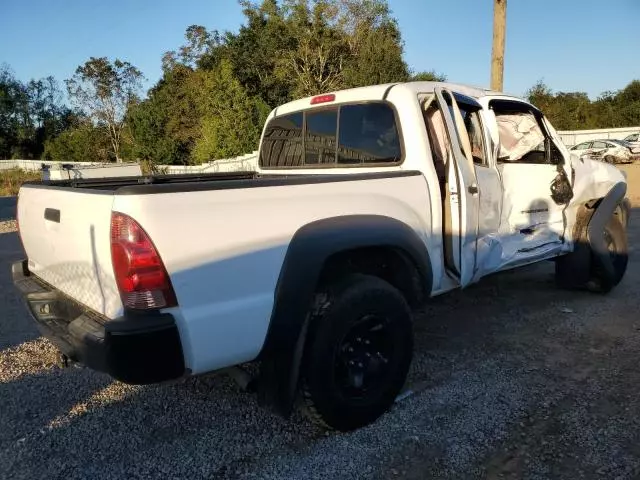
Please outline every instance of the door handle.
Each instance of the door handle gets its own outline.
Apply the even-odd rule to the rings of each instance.
[[[472,194],[473,195],[477,195],[479,191],[478,187],[476,183],[472,183],[468,188],[468,192]]]
[[[60,223],[60,220],[61,214],[60,210],[51,208],[45,208],[44,212],[44,216],[45,220],[52,221],[50,222]]]

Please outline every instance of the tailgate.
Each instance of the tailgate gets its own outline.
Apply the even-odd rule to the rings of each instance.
[[[112,191],[94,192],[78,189],[24,185],[20,191],[17,209],[20,235],[28,260],[29,270],[46,282],[80,303],[110,318],[117,316],[122,307],[112,270],[110,247],[110,222],[113,199]]]

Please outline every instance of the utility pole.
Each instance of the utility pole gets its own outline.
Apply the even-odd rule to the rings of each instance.
[[[505,44],[506,16],[507,0],[494,0],[493,38],[491,68],[491,90],[502,91],[503,87],[504,56]]]

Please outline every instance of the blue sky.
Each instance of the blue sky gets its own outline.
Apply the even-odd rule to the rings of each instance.
[[[191,24],[201,24],[210,29],[237,30],[243,21],[241,9],[236,0],[49,0],[2,0],[0,11],[0,63],[8,63],[18,78],[25,80],[53,75],[60,81],[71,76],[77,66],[93,55],[128,60],[144,72],[148,88],[160,77],[162,52],[175,49],[183,43],[185,28]],[[540,78],[556,91],[586,91],[593,99],[603,91],[620,89],[633,79],[640,77],[640,0],[509,0],[507,12],[507,31],[504,82],[504,90],[520,96]],[[399,23],[405,44],[405,58],[411,68],[417,71],[434,69],[446,74],[450,81],[486,86],[489,82],[492,28],[492,0],[388,0]]]

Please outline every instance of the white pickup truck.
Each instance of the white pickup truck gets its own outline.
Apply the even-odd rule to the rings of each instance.
[[[528,102],[501,93],[447,83],[412,82],[351,89],[294,101],[274,109],[264,125],[257,172],[33,182],[21,187],[16,211],[26,259],[13,265],[13,277],[40,329],[68,358],[132,384],[161,382],[226,369],[237,371],[250,361],[259,365],[251,383],[261,403],[286,417],[300,400],[315,419],[334,429],[347,430],[369,424],[390,408],[403,386],[412,357],[412,309],[431,297],[466,286],[490,274],[544,260],[555,260],[559,286],[607,292],[622,280],[627,264],[626,230],[629,212],[625,176],[613,165],[571,156],[544,115]]]

